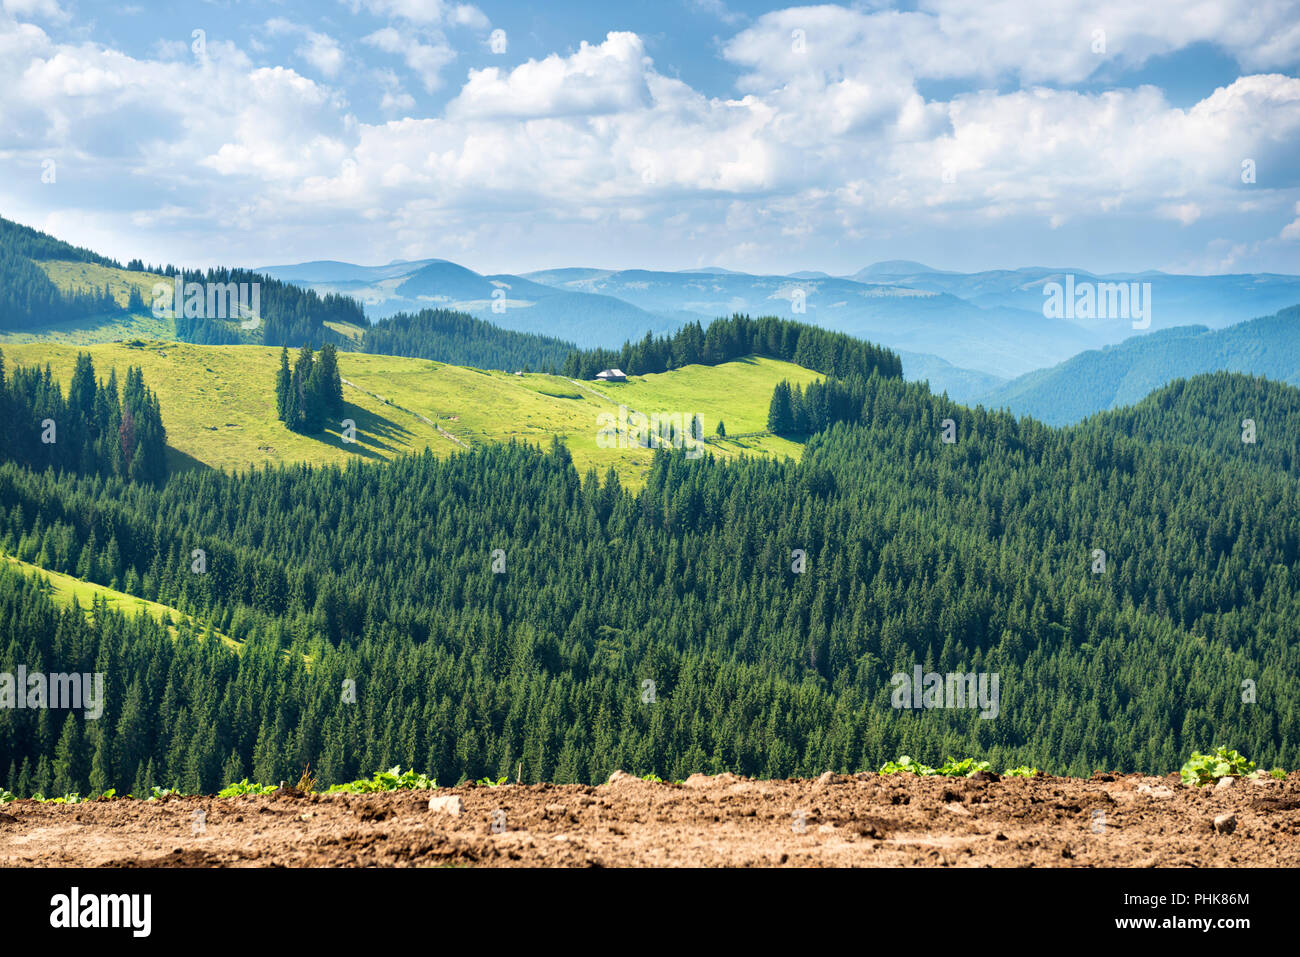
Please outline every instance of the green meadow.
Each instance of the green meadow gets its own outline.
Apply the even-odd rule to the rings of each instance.
[[[175,608],[144,599],[101,585],[43,568],[0,552],[0,565],[14,568],[26,575],[41,578],[47,583],[50,596],[58,606],[67,607],[74,602],[84,611],[89,612],[96,600],[102,601],[113,611],[133,617],[146,614],[154,620],[167,625],[173,636],[182,621],[194,622]],[[232,648],[238,648],[240,644],[221,634],[221,642]]]
[[[340,464],[354,457],[378,461],[431,448],[438,455],[489,443],[519,441],[547,447],[555,435],[569,447],[578,470],[615,468],[624,483],[639,488],[654,454],[647,448],[600,448],[596,442],[602,412],[617,418],[620,404],[646,415],[701,415],[708,451],[719,457],[754,454],[799,457],[801,445],[765,433],[766,417],[772,389],[782,378],[805,385],[821,376],[796,365],[756,356],[711,367],[692,366],[617,383],[580,382],[557,376],[479,370],[419,359],[342,352],[339,359],[348,417],[356,422],[356,443],[344,443],[340,423],[318,436],[295,435],[276,418],[274,385],[280,350],[261,346],[207,346],[136,338],[81,346],[71,342],[0,342],[9,365],[49,364],[58,379],[68,382],[78,351],[90,352],[101,378],[115,368],[121,381],[128,366],[139,365],[161,403],[173,468],[208,467],[239,470],[279,463]],[[728,439],[714,435],[719,420],[725,423]]]

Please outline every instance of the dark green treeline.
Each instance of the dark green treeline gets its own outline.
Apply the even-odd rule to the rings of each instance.
[[[765,777],[872,768],[902,752],[930,762],[968,754],[1080,775],[1099,767],[1170,772],[1194,749],[1229,743],[1263,765],[1296,766],[1300,729],[1300,497],[1291,475],[1234,459],[1167,428],[1162,442],[1135,441],[1095,423],[1068,431],[956,406],[895,378],[864,379],[860,420],[812,436],[801,465],[758,460],[727,464],[660,452],[640,494],[574,470],[566,450],[497,446],[438,460],[426,454],[385,465],[174,475],[162,489],[0,466],[0,546],[15,555],[174,605],[246,644],[241,654],[96,612],[93,625],[53,608],[9,575],[0,589],[0,665],[107,674],[109,708],[98,722],[43,712],[0,710],[0,770],[12,765],[10,788],[53,786],[56,765],[86,771],[59,780],[83,788],[151,783],[208,791],[243,775],[278,783],[310,765],[327,784],[400,763],[427,771],[443,782],[523,771],[526,780],[597,781],[617,767],[669,777],[726,770]],[[973,709],[894,710],[890,675],[923,670],[998,673],[999,716],[985,721]],[[193,549],[206,550],[206,574],[192,572]],[[942,442],[943,419],[957,421],[956,443]],[[806,552],[806,571],[792,572],[793,550]],[[1096,549],[1106,551],[1106,572],[1093,574]],[[346,680],[356,682],[356,703],[343,700]]]

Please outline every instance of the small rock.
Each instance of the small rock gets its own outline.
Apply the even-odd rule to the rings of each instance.
[[[454,816],[460,816],[463,812],[464,806],[460,796],[451,796],[431,797],[428,804],[428,810],[446,813]]]
[[[633,775],[621,770],[615,770],[610,776],[607,782],[608,785],[614,785],[638,782],[640,779]]]
[[[1215,817],[1213,823],[1213,827],[1216,832],[1224,834],[1231,834],[1235,829],[1237,821],[1234,813],[1229,813]]]
[[[692,774],[683,783],[686,788],[703,788],[717,785],[742,783],[743,779],[729,771],[714,776],[710,776],[699,773]]]
[[[1218,780],[1213,790],[1217,792],[1229,789],[1235,784],[1235,778],[1230,776],[1226,776]]]
[[[1173,797],[1174,791],[1166,786],[1160,785],[1155,787],[1145,784],[1141,784],[1136,789],[1138,793],[1145,794],[1156,799],[1168,799]]]
[[[960,816],[971,816],[971,812],[969,810],[959,803],[948,803],[943,805],[944,809]]]
[[[836,775],[832,772],[828,771],[819,776],[816,781],[816,785],[820,787],[824,787],[834,783],[836,779]]]

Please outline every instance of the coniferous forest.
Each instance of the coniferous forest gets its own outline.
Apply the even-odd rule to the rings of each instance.
[[[359,350],[368,353],[423,358],[470,367],[508,371],[546,371],[558,369],[577,346],[556,338],[500,328],[468,314],[449,310],[431,309],[412,314],[400,313],[378,321],[366,329]]]
[[[113,370],[106,381],[98,380],[89,354],[79,354],[66,398],[48,368],[16,368],[6,371],[4,357],[0,351],[0,422],[5,422],[6,440],[0,452],[0,461],[12,462],[34,470],[51,469],[157,484],[166,479],[166,435],[158,399],[145,384],[140,368],[129,368],[121,390]]]
[[[604,369],[616,367],[634,376],[661,372],[692,364],[715,365],[755,354],[791,362],[833,377],[868,376],[875,370],[884,376],[902,377],[902,362],[895,353],[848,335],[789,320],[769,316],[753,319],[742,314],[711,322],[706,330],[699,322],[688,323],[671,336],[654,337],[648,333],[639,343],[626,342],[621,350],[597,349],[575,352],[567,358],[562,369],[566,376],[590,379]]]
[[[133,288],[126,304],[120,304],[107,288],[61,290],[36,263],[46,261],[84,263],[131,272],[148,272],[185,283],[258,285],[260,314],[256,329],[246,334],[239,329],[239,317],[187,316],[183,310],[172,316],[178,340],[209,345],[255,341],[274,346],[344,345],[349,341],[330,327],[329,323],[368,326],[361,305],[351,297],[330,293],[323,295],[249,270],[221,268],[203,270],[179,269],[172,265],[148,266],[137,258],[124,267],[114,260],[61,241],[45,233],[0,217],[0,329],[37,330],[49,324],[96,316],[115,316],[151,311],[154,303]]]
[[[177,473],[158,485],[92,469],[0,464],[0,548],[14,556],[172,606],[188,617],[175,630],[105,609],[60,609],[30,580],[0,564],[0,629],[8,662],[106,674],[105,713],[96,721],[44,710],[0,709],[0,771],[15,794],[146,790],[152,784],[210,792],[232,780],[294,780],[309,763],[323,785],[401,763],[447,782],[522,772],[524,781],[598,781],[615,768],[678,778],[700,771],[783,777],[874,768],[903,752],[935,763],[951,753],[1081,775],[1101,767],[1169,773],[1193,750],[1229,741],[1262,765],[1293,765],[1300,736],[1300,502],[1288,459],[1204,437],[1240,432],[1241,407],[1258,408],[1260,434],[1295,405],[1295,390],[1238,376],[1214,386],[1232,394],[1231,410],[1203,404],[1200,380],[1172,387],[1132,413],[1104,415],[1069,430],[952,403],[898,377],[893,354],[813,335],[828,351],[806,361],[875,369],[801,395],[839,395],[831,413],[801,423],[810,435],[802,461],[690,459],[661,449],[641,491],[623,489],[614,474],[578,473],[565,446],[493,445],[440,460],[426,453],[387,465]],[[890,675],[922,670],[998,673],[1002,698],[996,719],[966,709],[896,710]],[[321,359],[301,366],[309,383]]]
[[[275,382],[275,389],[278,417],[293,431],[306,434],[320,433],[329,421],[337,423],[343,412],[344,402],[336,349],[327,343],[318,354],[314,354],[310,346],[304,346],[299,350],[291,369],[287,347],[282,347],[280,363]]]

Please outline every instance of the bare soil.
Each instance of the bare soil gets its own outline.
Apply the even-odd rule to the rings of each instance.
[[[211,866],[547,866],[963,866],[1026,867],[1185,866],[1300,866],[1300,772],[1281,782],[1240,780],[1225,789],[1183,787],[1177,776],[1096,775],[1090,780],[1060,778],[952,779],[897,774],[825,775],[815,780],[759,781],[728,775],[694,776],[683,784],[649,783],[616,774],[607,785],[510,785],[352,795],[305,794],[289,789],[266,797],[170,797],[160,801],[112,800],[66,806],[20,800],[0,807],[0,866],[206,867]],[[429,809],[429,797],[461,799],[461,813]],[[1234,814],[1216,830],[1214,819]]]

